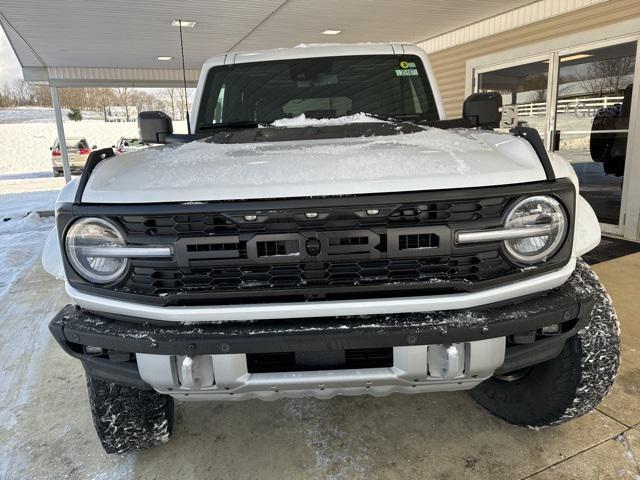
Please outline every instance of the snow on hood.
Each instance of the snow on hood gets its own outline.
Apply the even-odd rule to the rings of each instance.
[[[532,182],[546,179],[544,170],[532,147],[524,140],[510,135],[492,132],[428,128],[421,132],[395,135],[321,140],[235,144],[216,144],[199,141],[181,145],[128,153],[102,161],[92,173],[83,195],[83,201],[94,203],[152,203],[323,196],[464,188]]]
[[[345,125],[351,123],[387,123],[384,121],[373,117],[365,113],[361,113],[333,118],[325,118],[323,119],[307,118],[304,113],[296,117],[290,118],[285,118],[274,121],[271,125],[277,127],[294,127],[317,126],[336,126]]]

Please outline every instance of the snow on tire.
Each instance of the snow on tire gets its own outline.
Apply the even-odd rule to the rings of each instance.
[[[89,396],[89,401],[95,428],[103,447],[107,453],[124,453],[129,451],[158,446],[168,441],[171,432],[173,421],[173,398],[160,394],[152,390],[143,390],[106,381],[87,375],[87,384]]]
[[[609,392],[616,377],[620,361],[620,326],[610,298],[596,275],[584,261],[578,260],[575,271],[569,280],[573,285],[586,291],[594,300],[595,304],[588,323],[575,335],[568,339],[562,352],[558,357],[530,368],[519,378],[509,381],[493,378],[484,382],[471,391],[472,397],[480,404],[497,416],[513,424],[538,428],[560,424],[585,414],[597,406]]]

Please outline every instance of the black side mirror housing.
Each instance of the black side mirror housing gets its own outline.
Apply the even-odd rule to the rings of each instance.
[[[483,93],[475,93],[466,98],[463,104],[463,117],[468,118],[475,126],[483,128],[499,128],[502,115],[502,97],[500,93],[496,92],[485,92]]]
[[[138,118],[138,127],[141,139],[144,143],[161,144],[166,143],[166,136],[173,134],[172,120],[166,113],[159,111],[147,111],[139,113]]]

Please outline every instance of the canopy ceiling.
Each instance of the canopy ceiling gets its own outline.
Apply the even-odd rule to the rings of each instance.
[[[183,28],[185,57],[189,84],[196,84],[199,68],[209,56],[230,51],[291,47],[301,43],[344,42],[417,42],[533,2],[529,0],[327,0],[112,0],[0,0],[0,21],[23,68],[25,79],[63,86],[177,86],[182,80],[178,28],[170,25],[173,19],[196,20],[196,28]],[[329,29],[343,31],[337,35],[324,35],[320,33]],[[169,61],[158,61],[159,56],[174,57]]]

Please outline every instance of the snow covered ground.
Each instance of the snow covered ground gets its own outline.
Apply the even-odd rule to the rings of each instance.
[[[37,212],[49,212],[53,210],[58,193],[64,184],[64,179],[52,177],[50,148],[57,136],[57,132],[52,108],[13,108],[0,110],[0,302],[9,289],[25,275],[39,259],[47,235],[53,226],[53,217],[39,216]],[[99,147],[110,147],[122,136],[137,136],[137,123],[107,123],[96,118],[100,115],[93,112],[83,112],[84,118],[95,118],[78,122],[64,121],[65,135],[69,137],[78,136],[86,137],[90,144]],[[184,122],[176,122],[176,131],[187,131]]]
[[[0,123],[30,123],[55,122],[54,108],[42,107],[16,107],[14,108],[6,108],[0,109]],[[84,119],[101,119],[102,117],[100,112],[83,111],[82,114]],[[62,110],[64,118],[70,110],[64,109]]]
[[[57,131],[52,109],[42,108],[14,108],[12,109],[0,109],[0,182],[9,179],[51,176],[51,161],[50,148],[57,137]],[[137,122],[107,123],[100,119],[98,112],[83,112],[83,116],[88,119],[77,122],[64,119],[65,137],[85,137],[91,146],[95,145],[99,148],[111,147],[122,137],[138,137]],[[176,121],[173,127],[177,133],[186,133],[186,121]]]

